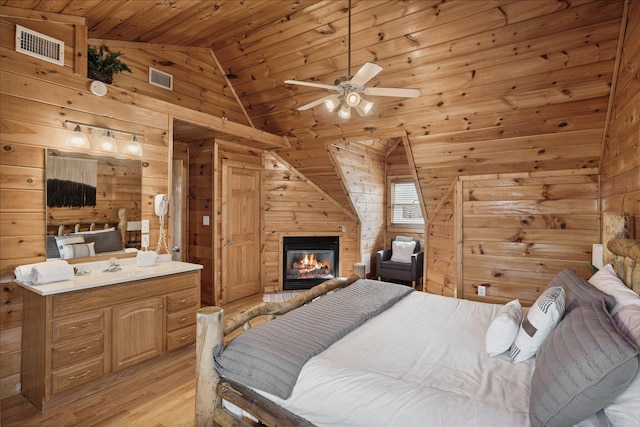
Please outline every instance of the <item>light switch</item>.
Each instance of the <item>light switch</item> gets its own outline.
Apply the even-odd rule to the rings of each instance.
[[[208,216],[203,216],[203,225],[210,225],[210,217]]]
[[[142,220],[141,223],[141,232],[144,233],[149,233],[150,228],[150,224],[149,220]]]
[[[144,248],[148,248],[150,243],[148,234],[143,234],[141,237],[141,247]]]

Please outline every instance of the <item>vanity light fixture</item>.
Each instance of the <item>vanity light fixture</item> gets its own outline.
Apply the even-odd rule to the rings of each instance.
[[[96,140],[96,149],[100,151],[115,153],[118,153],[118,148],[117,143],[111,134],[111,131],[107,131],[105,135],[102,136]]]
[[[124,153],[133,155],[142,157],[142,149],[141,145],[137,140],[137,139],[136,135],[133,135],[131,139],[125,143],[123,149]]]
[[[90,149],[90,145],[88,137],[83,133],[80,126],[76,125],[73,131],[68,134],[66,140],[66,146],[68,147],[77,148]]]
[[[124,144],[123,149],[123,154],[142,157],[142,147],[138,139],[143,137],[143,135],[123,130],[114,129],[67,120],[66,119],[65,124],[75,125],[74,130],[68,134],[66,141],[66,147],[77,148],[90,149],[89,139],[86,134],[82,132],[82,126],[91,130],[91,134],[96,141],[95,149],[98,151],[113,153],[118,153],[118,146],[113,134],[121,134],[130,135],[131,139]]]

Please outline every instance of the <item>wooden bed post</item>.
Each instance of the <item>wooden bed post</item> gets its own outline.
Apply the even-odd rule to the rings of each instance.
[[[196,372],[196,389],[195,426],[215,426],[214,415],[216,408],[222,408],[221,398],[216,395],[216,388],[220,379],[215,369],[212,350],[215,346],[223,343],[223,308],[215,306],[203,307],[197,311]]]

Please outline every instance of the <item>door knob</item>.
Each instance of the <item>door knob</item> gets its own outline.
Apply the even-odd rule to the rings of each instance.
[[[181,251],[180,247],[176,246],[172,247],[172,252],[177,253],[181,252]]]
[[[233,244],[234,243],[232,239],[230,239],[226,242],[229,244]]]

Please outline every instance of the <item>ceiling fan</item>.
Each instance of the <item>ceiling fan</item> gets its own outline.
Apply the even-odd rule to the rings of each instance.
[[[337,92],[337,94],[329,95],[299,107],[298,110],[303,111],[324,103],[326,108],[331,112],[339,108],[338,115],[345,120],[351,117],[351,108],[355,108],[362,117],[371,113],[373,106],[373,102],[364,99],[361,94],[376,96],[398,97],[405,98],[415,98],[421,95],[420,89],[410,88],[397,88],[365,87],[368,82],[384,69],[380,65],[369,62],[365,63],[354,76],[351,76],[351,0],[349,0],[348,17],[348,75],[337,79],[333,85],[293,80],[285,80],[285,83],[324,89]]]

